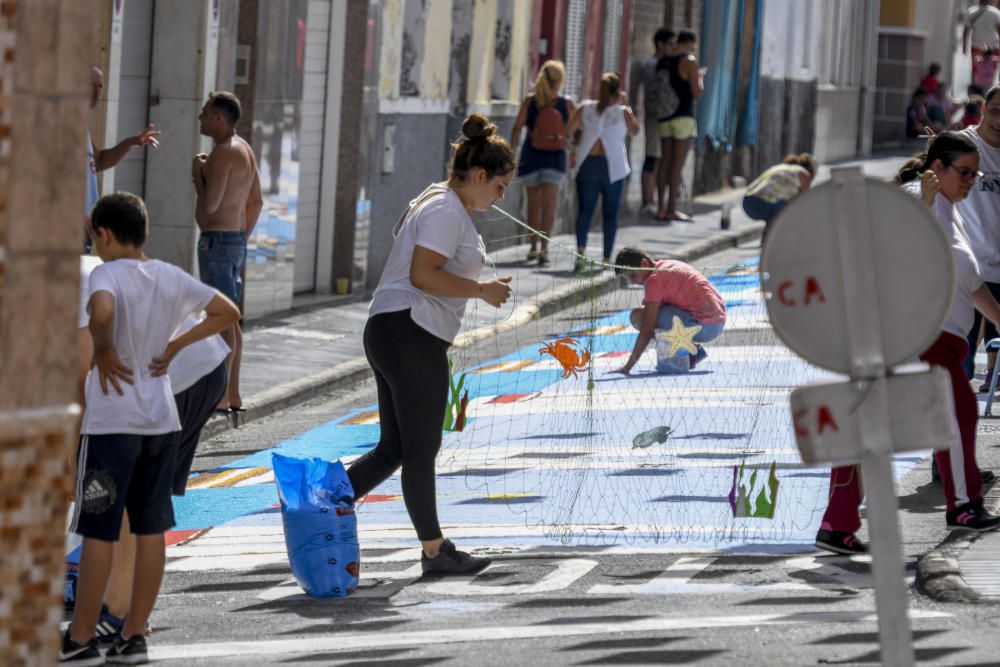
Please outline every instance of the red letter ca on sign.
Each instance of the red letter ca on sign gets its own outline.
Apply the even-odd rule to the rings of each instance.
[[[802,292],[802,301],[801,305],[808,306],[815,299],[820,303],[825,303],[825,297],[818,280],[813,276],[808,276],[805,280]],[[777,296],[780,303],[785,306],[796,306],[800,304],[794,298],[799,291],[796,285],[793,281],[784,281],[777,288]]]
[[[835,420],[829,407],[824,405],[820,405],[814,409],[803,409],[796,411],[793,415],[793,421],[795,434],[800,437],[804,437],[814,435],[818,436],[823,434],[828,429],[835,431],[839,431],[839,427]],[[814,424],[815,430],[810,429]]]

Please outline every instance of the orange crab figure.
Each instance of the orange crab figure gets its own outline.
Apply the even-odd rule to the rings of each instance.
[[[575,379],[578,373],[586,369],[592,355],[588,352],[580,352],[578,341],[572,338],[564,338],[551,343],[546,343],[539,349],[539,353],[550,355],[558,361],[564,370],[562,376],[565,380],[572,375]]]

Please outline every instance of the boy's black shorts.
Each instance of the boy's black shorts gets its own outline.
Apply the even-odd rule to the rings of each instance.
[[[76,502],[70,530],[84,537],[116,542],[120,535],[123,512],[127,509],[132,533],[140,535],[152,535],[164,533],[175,525],[171,494],[179,432],[159,435],[107,434],[81,436],[76,493]]]
[[[224,395],[227,387],[228,373],[225,362],[221,362],[211,373],[204,376],[191,387],[179,394],[174,396],[182,426],[180,434],[172,486],[173,495],[185,496],[185,491],[202,428],[214,413],[216,407]]]

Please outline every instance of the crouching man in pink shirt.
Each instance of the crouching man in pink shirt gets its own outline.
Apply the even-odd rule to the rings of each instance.
[[[676,316],[684,327],[701,326],[692,339],[697,345],[697,353],[690,357],[691,368],[708,356],[702,344],[717,339],[725,325],[726,313],[724,300],[719,292],[704,275],[691,266],[679,260],[662,260],[655,262],[643,251],[633,246],[620,251],[615,260],[616,272],[625,274],[630,283],[644,286],[643,307],[632,310],[631,322],[639,332],[632,352],[627,362],[614,372],[628,375],[658,330],[670,330]]]

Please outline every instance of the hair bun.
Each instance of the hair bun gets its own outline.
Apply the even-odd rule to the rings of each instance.
[[[469,140],[485,139],[497,133],[497,128],[495,124],[489,122],[487,118],[481,114],[477,113],[472,113],[464,122],[462,126],[462,134]]]

